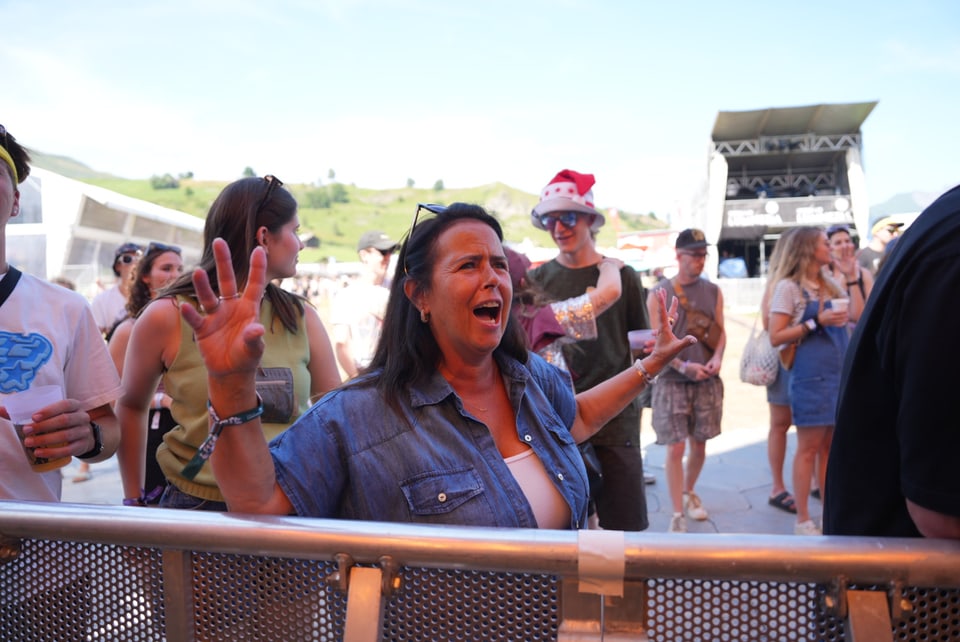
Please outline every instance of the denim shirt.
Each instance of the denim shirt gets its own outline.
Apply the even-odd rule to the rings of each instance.
[[[537,528],[537,523],[528,501],[497,448],[489,429],[466,409],[447,381],[437,372],[424,384],[401,393],[402,417],[388,406],[375,386],[377,371],[326,395],[286,431],[270,443],[278,483],[300,516],[415,523]],[[496,355],[515,412],[518,438],[532,448],[571,510],[570,529],[580,528],[586,517],[588,484],[582,458],[570,432],[577,408],[568,376],[532,353],[526,366],[504,355]]]

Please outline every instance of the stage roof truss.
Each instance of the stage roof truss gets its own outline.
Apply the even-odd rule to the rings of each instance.
[[[808,133],[799,135],[783,136],[763,136],[756,139],[721,141],[714,141],[714,150],[726,157],[765,156],[774,154],[832,151],[841,151],[851,148],[861,148],[861,134],[821,135]]]

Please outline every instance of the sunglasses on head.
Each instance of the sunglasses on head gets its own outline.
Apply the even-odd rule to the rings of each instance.
[[[145,253],[148,254],[152,252],[158,252],[162,253],[167,252],[173,252],[179,255],[182,253],[181,248],[177,246],[164,244],[159,242],[151,242],[147,247]]]
[[[267,203],[275,189],[283,185],[283,181],[272,175],[264,175],[263,180],[268,184],[264,195],[259,202],[255,211],[257,213],[259,213]]]
[[[398,261],[403,267],[405,276],[409,274],[408,267],[406,261],[407,248],[419,218],[421,210],[425,210],[430,213],[437,215],[441,214],[447,210],[446,206],[435,204],[430,204],[418,203],[413,221],[401,247]]]
[[[547,230],[552,232],[558,221],[568,228],[573,228],[576,224],[579,213],[572,211],[558,213],[551,213],[540,215],[539,220],[542,226]]]

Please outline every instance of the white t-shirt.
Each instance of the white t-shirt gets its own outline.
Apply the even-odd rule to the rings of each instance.
[[[335,342],[340,342],[349,337],[353,359],[358,367],[365,367],[371,361],[379,339],[390,291],[385,287],[369,283],[355,282],[338,291],[335,295],[331,312],[331,323],[334,328]]]
[[[82,295],[23,273],[18,284],[0,309],[0,406],[5,395],[36,385],[60,385],[66,397],[78,400],[82,410],[89,410],[114,401],[121,395],[120,380],[89,306]],[[58,470],[37,474],[30,469],[13,425],[9,420],[0,418],[0,499],[60,501],[62,473]]]
[[[94,318],[98,327],[103,328],[108,331],[114,326],[116,322],[122,319],[126,316],[126,299],[119,289],[119,284],[115,284],[114,286],[102,292],[95,296],[91,303]]]

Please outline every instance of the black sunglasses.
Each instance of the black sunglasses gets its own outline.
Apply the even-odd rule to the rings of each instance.
[[[181,256],[182,251],[180,247],[172,245],[169,245],[158,242],[150,242],[146,248],[145,255],[155,251],[160,253],[169,252],[173,252]]]
[[[406,261],[407,248],[419,218],[421,210],[425,210],[435,215],[439,215],[446,211],[446,206],[435,204],[430,204],[418,203],[414,218],[400,250],[398,261],[403,267],[405,276],[409,274],[408,267]]]
[[[267,203],[275,189],[283,185],[283,181],[272,175],[266,175],[262,178],[267,184],[266,192],[259,202],[255,211],[255,213],[259,213]]]
[[[125,264],[130,264],[135,262],[139,259],[139,255],[128,254],[124,254],[118,257],[118,262],[119,261]]]
[[[579,212],[570,211],[560,213],[551,213],[540,215],[539,220],[542,226],[547,230],[552,232],[558,221],[568,228],[572,228],[576,225]]]
[[[0,140],[2,140],[2,144],[5,149],[7,148],[8,144],[7,130],[5,128],[1,123],[0,125]]]

